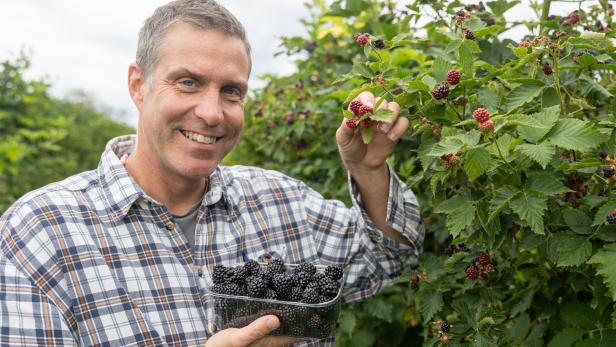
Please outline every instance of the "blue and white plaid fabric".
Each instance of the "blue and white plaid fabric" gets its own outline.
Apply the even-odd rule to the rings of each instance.
[[[0,265],[0,345],[93,346],[175,346],[202,345],[213,334],[205,279],[216,264],[235,264],[267,254],[282,257],[287,263],[316,262],[324,265],[344,264],[348,273],[344,294],[345,301],[363,300],[376,293],[384,283],[400,274],[406,261],[420,254],[424,230],[415,196],[391,173],[387,222],[411,241],[412,247],[401,244],[383,234],[367,219],[354,185],[350,184],[355,207],[348,209],[339,201],[326,200],[301,182],[276,172],[247,167],[218,167],[210,178],[211,185],[198,211],[195,252],[191,253],[185,237],[166,208],[146,194],[127,173],[118,157],[135,147],[135,136],[122,136],[109,142],[97,170],[79,174],[29,193],[16,202],[0,219],[1,242]],[[333,338],[304,342],[305,346],[333,346]]]

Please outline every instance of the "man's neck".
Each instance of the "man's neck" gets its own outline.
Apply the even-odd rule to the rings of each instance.
[[[157,174],[155,173],[163,170],[151,170],[152,164],[146,162],[138,153],[134,153],[125,159],[125,167],[130,175],[144,191],[148,195],[165,205],[171,214],[176,215],[183,215],[202,199],[204,193],[208,185],[208,178],[204,178],[190,181],[183,178],[171,177]]]

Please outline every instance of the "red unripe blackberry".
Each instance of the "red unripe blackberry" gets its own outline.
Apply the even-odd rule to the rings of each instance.
[[[447,74],[447,82],[451,85],[455,85],[459,83],[461,79],[461,75],[459,71],[455,70],[449,70]]]
[[[413,282],[419,282],[419,280],[420,280],[418,275],[414,274],[410,276],[410,280]]]
[[[376,122],[374,120],[370,119],[364,119],[364,120],[360,122],[361,127],[365,128],[369,128],[373,126]]]
[[[358,111],[357,116],[361,117],[362,116],[367,113],[371,113],[373,112],[373,108],[370,106],[363,104],[362,104]]]
[[[483,252],[482,251],[478,257],[477,256],[476,262],[478,266],[482,267],[486,267],[491,264],[491,259],[489,255]]]
[[[358,127],[358,126],[357,122],[355,118],[348,118],[345,122],[346,126],[352,129],[354,129]]]
[[[466,31],[465,29],[464,35],[465,33],[465,38],[469,40],[476,40],[476,38],[473,32],[467,29]]]
[[[480,274],[479,273],[478,269],[474,266],[471,266],[466,269],[466,275],[469,280],[476,280],[478,279]]]
[[[521,41],[518,45],[518,47],[529,47],[530,45],[530,41],[527,39],[525,39]]]
[[[483,123],[490,119],[490,113],[487,109],[483,108],[479,107],[481,108],[477,108],[473,113],[473,118],[479,123]]]
[[[551,67],[547,61],[544,61],[543,64],[542,68],[545,75],[550,75],[554,72],[553,71]]]
[[[438,83],[432,91],[432,95],[435,99],[439,100],[445,98],[449,95],[449,86],[445,83]]]
[[[360,100],[353,100],[349,105],[349,110],[356,115],[358,115],[360,109],[363,104]]]
[[[479,124],[480,131],[483,132],[489,132],[493,130],[494,128],[494,122],[490,119],[488,119],[488,120],[484,122]]]
[[[571,13],[569,17],[569,22],[570,20],[571,24],[576,24],[580,19],[580,17],[577,11],[575,11]]]
[[[363,47],[364,46],[368,43],[370,35],[371,34],[365,33],[361,33],[363,34],[356,34],[356,38],[355,39],[356,43]]]

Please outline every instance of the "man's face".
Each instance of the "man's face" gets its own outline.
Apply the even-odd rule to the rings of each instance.
[[[140,88],[142,98],[133,96],[140,112],[138,146],[139,154],[147,157],[149,170],[160,170],[152,172],[175,179],[196,180],[209,176],[227,153],[232,149],[239,137],[242,128],[244,115],[243,99],[246,94],[249,70],[248,58],[243,41],[239,38],[211,30],[205,31],[183,23],[178,23],[171,26],[165,35],[158,62],[145,83]]]

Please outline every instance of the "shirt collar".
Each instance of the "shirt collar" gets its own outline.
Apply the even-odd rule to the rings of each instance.
[[[106,207],[109,213],[109,218],[113,220],[118,220],[124,217],[128,212],[134,203],[140,198],[144,198],[148,200],[153,204],[160,205],[160,203],[147,195],[128,173],[120,159],[122,155],[126,153],[130,154],[136,146],[137,135],[125,135],[111,139],[107,144],[98,167],[98,173],[101,186],[105,200]],[[218,203],[222,198],[226,203],[230,203],[223,174],[221,169],[218,165],[210,177],[209,189],[206,191],[202,200],[202,204],[206,206],[212,205]]]

